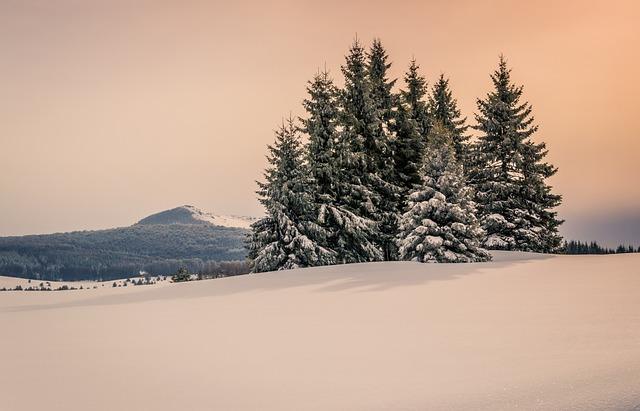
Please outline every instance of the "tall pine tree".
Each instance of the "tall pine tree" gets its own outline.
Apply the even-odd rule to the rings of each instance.
[[[340,200],[345,204],[346,208],[356,216],[373,221],[375,225],[368,240],[376,244],[379,251],[368,256],[369,261],[384,259],[383,248],[387,239],[381,229],[385,223],[385,209],[381,205],[386,194],[385,180],[380,170],[383,158],[387,153],[386,141],[381,138],[381,120],[377,106],[371,96],[371,84],[369,80],[367,58],[364,48],[355,40],[342,67],[345,84],[340,94],[340,104],[341,108],[339,120],[341,131],[339,138],[339,150],[342,154],[340,165],[344,173],[343,190],[340,194]]]
[[[267,216],[253,224],[248,246],[251,272],[270,271],[335,263],[335,252],[323,247],[325,232],[323,228],[316,223],[315,208],[310,188],[313,184],[313,179],[305,162],[303,148],[300,142],[297,128],[291,118],[276,131],[276,143],[268,147],[270,154],[268,158],[269,166],[265,172],[265,182],[258,182],[260,201],[265,208]]]
[[[337,152],[336,148],[338,135],[338,109],[337,100],[338,92],[327,70],[317,73],[307,87],[308,98],[303,101],[303,105],[309,117],[301,120],[303,124],[303,131],[309,136],[308,151],[308,164],[315,180],[316,188],[316,204],[327,204],[333,202],[336,197],[336,174],[338,173],[336,159]]]
[[[356,38],[345,59],[345,63],[341,68],[345,82],[344,87],[339,94],[340,113],[339,122],[341,132],[338,139],[339,146],[344,155],[341,164],[348,172],[352,192],[346,194],[345,202],[359,215],[372,218],[377,214],[377,206],[380,200],[378,194],[372,190],[372,176],[377,170],[377,162],[374,153],[380,152],[373,130],[378,122],[375,116],[375,109],[370,96],[370,85],[367,79],[366,56],[365,51]]]
[[[357,215],[346,200],[354,188],[352,178],[348,174],[349,170],[348,165],[353,162],[350,149],[339,140],[337,98],[338,92],[327,70],[317,74],[307,87],[308,97],[303,103],[308,115],[302,121],[309,138],[308,149],[308,162],[313,178],[313,190],[315,197],[315,205],[319,223],[325,231],[326,247],[336,252],[336,260],[340,263],[363,262],[381,259],[381,252],[372,239],[375,238],[377,226],[374,221]]]
[[[384,253],[385,260],[397,260],[397,251],[394,240],[397,230],[397,222],[401,192],[401,188],[396,184],[393,151],[393,137],[392,133],[395,118],[393,110],[396,105],[397,96],[391,92],[396,80],[388,80],[387,73],[392,64],[388,62],[388,55],[379,39],[375,39],[368,53],[367,74],[372,111],[361,119],[369,122],[368,129],[371,143],[365,146],[371,166],[368,178],[371,184],[371,189],[376,193],[379,200],[377,207],[377,214],[373,217],[379,224],[380,234],[378,241]]]
[[[558,226],[562,223],[552,209],[560,204],[562,197],[551,193],[551,187],[544,181],[558,170],[543,160],[547,153],[544,143],[534,144],[530,138],[537,130],[529,103],[520,101],[524,89],[512,83],[505,59],[501,55],[498,69],[491,76],[494,88],[484,100],[478,100],[477,128],[481,133],[475,148],[470,180],[476,190],[476,197],[483,226],[487,234],[484,244],[486,248],[544,252],[556,252],[561,245],[561,238],[558,234]]]

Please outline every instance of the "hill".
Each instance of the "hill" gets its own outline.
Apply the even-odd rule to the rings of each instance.
[[[497,252],[494,262],[469,264],[423,264],[407,262],[372,263],[312,268],[176,284],[54,292],[13,292],[0,294],[1,352],[5,353],[0,376],[0,395],[4,409],[15,411],[43,409],[86,410],[346,410],[633,410],[640,402],[640,275],[640,255],[558,256]]]
[[[252,217],[216,215],[211,213],[205,212],[195,207],[188,205],[183,206],[157,213],[144,218],[137,223],[138,225],[161,224],[202,224],[206,223],[218,226],[227,227],[233,227],[249,229],[251,224],[258,219]]]
[[[201,211],[192,206],[185,206],[152,215],[131,226],[104,230],[10,237],[0,237],[0,275],[45,279],[80,280],[106,280],[137,275],[141,271],[162,275],[170,274],[183,266],[196,273],[212,261],[244,260],[246,253],[244,242],[251,218],[216,216]]]

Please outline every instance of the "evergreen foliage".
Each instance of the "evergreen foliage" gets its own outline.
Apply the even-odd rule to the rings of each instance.
[[[640,246],[637,250],[631,245],[626,246],[624,245],[620,245],[614,249],[601,246],[601,245],[594,241],[590,242],[585,242],[573,240],[563,242],[563,254],[604,254],[627,253],[640,252]]]
[[[254,223],[249,245],[250,269],[254,272],[270,271],[335,263],[335,253],[321,245],[327,232],[316,222],[315,207],[310,189],[313,180],[307,164],[304,161],[304,153],[294,121],[290,117],[276,132],[276,143],[269,147],[268,161],[270,166],[265,173],[265,182],[258,182],[260,201],[267,211],[266,217]]]
[[[190,281],[191,279],[191,275],[190,275],[185,267],[182,267],[178,269],[178,270],[171,278],[173,282],[183,282]]]
[[[389,79],[390,62],[386,51],[378,38],[367,51],[356,39],[350,48],[341,69],[345,86],[337,88],[327,71],[318,72],[308,84],[301,130],[308,138],[308,145],[301,145],[291,120],[278,131],[275,145],[270,148],[269,165],[258,193],[268,215],[254,224],[249,244],[250,266],[254,272],[316,265],[402,259],[444,262],[486,261],[491,257],[482,247],[516,250],[552,252],[560,250],[559,221],[554,210],[562,198],[552,193],[545,180],[556,172],[556,168],[543,161],[548,151],[543,143],[536,144],[529,139],[536,130],[528,103],[519,103],[523,88],[511,84],[509,70],[501,57],[499,69],[491,76],[495,89],[483,100],[478,100],[477,128],[481,133],[478,143],[470,144],[466,123],[451,92],[448,79],[441,75],[430,93],[416,61],[412,60],[404,77],[404,89],[394,92],[395,80]]]
[[[370,88],[371,99],[378,116],[379,122],[378,127],[384,127],[386,122],[392,120],[392,112],[394,105],[395,95],[391,92],[397,80],[387,80],[387,72],[390,68],[392,64],[388,62],[388,55],[379,38],[374,40],[368,54],[367,72]],[[380,136],[385,130],[379,130]],[[382,146],[383,150],[389,148]],[[386,144],[383,139],[382,144]]]
[[[345,171],[348,181],[345,182],[349,189],[342,193],[345,204],[354,212],[363,217],[374,218],[378,214],[377,206],[380,201],[379,195],[371,189],[375,180],[378,163],[375,156],[383,150],[375,136],[374,131],[379,124],[370,94],[370,86],[367,80],[367,70],[365,50],[356,39],[351,48],[341,69],[344,76],[345,84],[339,95],[341,132],[339,137],[338,148],[342,153],[340,165]]]
[[[404,210],[406,203],[405,199],[409,191],[422,182],[419,171],[422,165],[424,149],[428,134],[431,128],[431,120],[428,113],[427,103],[423,100],[427,93],[427,84],[425,79],[418,73],[419,67],[413,59],[405,76],[406,90],[402,90],[397,101],[396,117],[394,129],[395,133],[394,150],[395,184],[400,187],[401,192],[398,210]]]
[[[324,246],[336,253],[336,261],[343,263],[374,261],[382,259],[381,252],[373,240],[377,234],[377,225],[373,220],[357,214],[358,208],[354,206],[355,200],[349,196],[355,191],[367,192],[365,188],[349,174],[351,167],[356,161],[344,137],[338,130],[338,92],[326,70],[317,74],[309,84],[307,89],[309,96],[303,103],[308,115],[306,119],[302,119],[304,132],[308,135],[309,139],[307,156],[312,178],[317,220],[326,233]]]
[[[428,91],[427,81],[419,72],[420,67],[417,63],[415,59],[412,59],[408,70],[404,78],[406,89],[400,91],[402,101],[408,109],[410,118],[414,120],[417,133],[422,136],[425,142],[432,125],[432,118],[429,112],[429,103],[425,101]]]
[[[355,215],[375,222],[371,235],[367,240],[375,244],[378,250],[369,249],[371,255],[365,256],[369,262],[388,258],[393,254],[393,239],[391,234],[395,226],[394,215],[396,189],[389,181],[391,174],[390,159],[392,154],[387,129],[384,125],[387,85],[385,74],[387,65],[386,56],[380,48],[374,49],[368,58],[363,47],[356,40],[350,49],[342,69],[346,84],[340,95],[341,115],[341,146],[343,165],[348,189],[341,193],[347,209]],[[376,89],[375,100],[372,91],[374,84]],[[376,79],[371,79],[372,72]]]
[[[23,236],[0,237],[0,272],[4,275],[41,279],[70,281],[83,280],[110,280],[137,275],[142,270],[158,275],[172,275],[179,267],[185,267],[191,272],[196,272],[209,262],[222,261],[241,261],[247,258],[243,243],[249,230],[242,228],[222,227],[203,222],[199,224],[169,223],[165,224],[136,224],[131,226],[102,230]]]
[[[393,155],[393,141],[394,115],[393,111],[397,97],[391,92],[396,80],[387,79],[387,73],[392,64],[388,62],[388,56],[380,40],[375,38],[367,56],[367,79],[373,111],[359,120],[370,121],[369,127],[371,144],[364,145],[372,166],[369,171],[368,179],[371,190],[377,194],[378,201],[373,219],[377,222],[379,227],[378,244],[383,251],[385,260],[397,260],[397,251],[394,238],[397,231],[397,221],[401,192],[401,188],[395,180],[396,172]]]
[[[529,139],[537,130],[537,126],[533,125],[532,108],[527,102],[521,103],[522,88],[512,84],[506,62],[502,56],[498,68],[491,76],[494,88],[484,100],[478,100],[477,128],[481,133],[474,151],[473,165],[470,171],[470,179],[476,190],[480,217],[487,234],[484,244],[486,248],[543,252],[554,252],[559,250],[562,241],[557,229],[561,222],[552,209],[560,204],[562,197],[551,193],[551,187],[545,183],[545,179],[555,174],[558,169],[542,161],[547,153],[544,143],[535,144]]]
[[[425,138],[419,133],[416,120],[412,118],[410,109],[404,104],[399,104],[396,113],[396,123],[395,121],[396,138],[394,142],[394,181],[399,190],[398,210],[404,209],[404,197],[417,185],[421,182],[420,170],[423,160],[423,155],[425,144]]]
[[[464,167],[468,158],[469,143],[468,142],[470,137],[466,134],[468,127],[466,124],[466,117],[463,118],[460,111],[457,106],[457,101],[453,96],[449,84],[449,79],[445,78],[442,73],[438,80],[434,85],[429,100],[429,108],[432,119],[439,122],[450,131],[452,137],[456,158]]]
[[[302,131],[306,133],[309,137],[307,158],[309,166],[315,185],[316,203],[325,204],[334,203],[337,192],[336,175],[339,171],[336,162],[337,158],[338,118],[339,113],[337,103],[338,92],[327,70],[316,74],[307,87],[308,98],[303,101],[303,105],[308,115],[307,119],[302,119],[303,126]]]
[[[475,216],[475,206],[471,189],[466,184],[462,168],[456,159],[453,139],[451,130],[437,122],[431,132],[425,154],[428,159],[421,170],[423,183],[409,194],[407,211],[402,215],[398,240],[400,259],[424,262],[474,262],[490,260],[490,255],[478,245],[483,234]]]

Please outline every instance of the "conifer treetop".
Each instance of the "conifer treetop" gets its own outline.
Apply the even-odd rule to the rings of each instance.
[[[368,62],[367,66],[368,78],[371,84],[371,88],[372,100],[378,103],[376,109],[380,110],[384,120],[389,120],[393,104],[393,96],[392,91],[397,79],[389,80],[387,77],[387,73],[392,64],[388,60],[388,55],[382,44],[381,39],[375,38],[368,53]]]
[[[467,143],[470,137],[465,133],[469,127],[466,124],[466,117],[462,117],[461,112],[458,107],[457,100],[453,97],[448,78],[441,74],[433,87],[432,93],[429,98],[429,108],[431,116],[433,120],[439,122],[451,132],[452,140],[458,161],[465,163],[467,155]]]
[[[424,76],[421,75],[419,71],[420,67],[414,57],[410,63],[408,70],[405,74],[404,79],[407,89],[400,92],[404,96],[404,100],[413,106],[417,106],[419,102],[422,102],[427,92],[427,82]]]

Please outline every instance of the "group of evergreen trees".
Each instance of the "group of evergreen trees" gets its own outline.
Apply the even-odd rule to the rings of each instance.
[[[594,241],[590,242],[585,242],[573,240],[564,242],[563,251],[566,254],[604,254],[627,253],[632,253],[636,252],[640,253],[640,246],[636,249],[631,245],[619,245],[615,248],[610,248],[604,247]]]
[[[477,141],[471,142],[466,121],[461,115],[447,79],[442,74],[430,91],[415,59],[404,76],[405,88],[395,92],[395,81],[387,77],[391,63],[380,40],[375,40],[367,52],[356,39],[341,69],[345,85],[338,89],[326,70],[317,74],[307,85],[308,96],[303,103],[307,115],[298,123],[290,117],[277,131],[275,145],[269,146],[268,167],[257,191],[267,215],[254,224],[248,246],[251,269],[256,272],[320,265],[402,259],[426,262],[463,262],[486,261],[491,257],[483,248],[548,252],[557,251],[562,245],[557,230],[560,223],[552,209],[560,203],[561,197],[552,193],[545,180],[557,171],[554,167],[542,161],[547,152],[544,144],[533,143],[530,138],[536,130],[528,103],[520,102],[522,87],[514,86],[504,58],[491,77],[495,89],[482,100],[478,100]],[[302,144],[302,136],[309,140]]]

